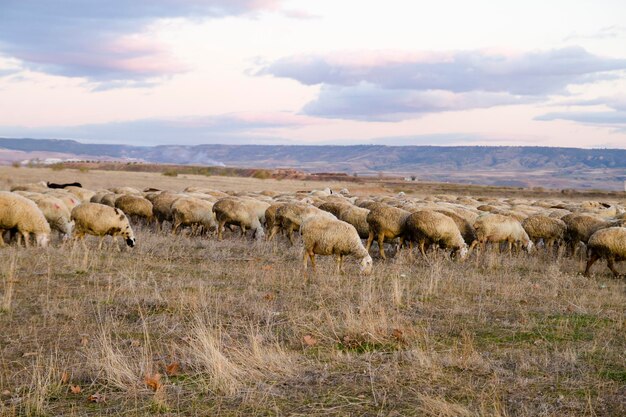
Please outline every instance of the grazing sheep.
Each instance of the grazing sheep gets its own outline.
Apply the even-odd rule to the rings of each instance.
[[[476,239],[476,232],[474,228],[470,222],[455,212],[450,211],[443,209],[436,210],[436,212],[443,214],[449,217],[454,221],[460,232],[464,240],[467,245],[471,245]]]
[[[122,236],[128,246],[133,247],[135,244],[135,237],[127,217],[120,209],[97,203],[84,203],[74,208],[71,213],[71,217],[75,224],[74,236],[84,244],[84,238],[86,234],[100,237],[98,249],[101,249],[105,235],[111,235],[117,244],[117,236]]]
[[[513,244],[522,243],[528,253],[532,249],[533,244],[520,222],[513,218],[502,215],[489,213],[478,218],[474,225],[477,235],[477,239],[471,244],[470,251],[477,245],[485,246],[489,242],[495,243],[508,242],[508,252],[511,253]]]
[[[357,231],[353,226],[345,222],[327,217],[315,216],[304,221],[301,227],[301,232],[304,244],[303,259],[304,269],[307,270],[308,259],[310,259],[312,267],[315,270],[315,255],[336,255],[338,270],[343,273],[343,257],[349,255],[353,256],[360,260],[360,272],[364,274],[371,274],[372,264],[372,259],[367,250],[364,248]]]
[[[402,243],[405,231],[406,220],[410,214],[408,211],[401,209],[385,205],[372,205],[369,213],[366,218],[370,230],[366,246],[368,253],[375,238],[377,238],[380,256],[384,259],[386,258],[383,246],[385,239],[390,240],[400,237]]]
[[[109,191],[115,194],[128,194],[132,195],[141,196],[142,192],[139,190],[135,188],[131,187],[112,187],[108,189],[110,190]]]
[[[564,239],[567,226],[563,220],[542,215],[535,215],[525,219],[522,223],[522,226],[530,238],[534,242],[535,246],[541,238],[545,244],[547,249],[551,250],[555,242],[559,243]]]
[[[234,197],[229,197],[218,200],[213,206],[212,211],[215,213],[218,224],[218,239],[222,241],[224,228],[227,225],[235,225],[240,227],[242,236],[245,236],[246,229],[250,229],[254,231],[253,235],[256,239],[260,239],[264,237],[264,231],[257,210],[257,205],[249,199],[245,199]]]
[[[89,202],[92,197],[96,194],[95,191],[89,190],[81,187],[75,186],[70,185],[70,186],[65,187],[65,190],[73,194],[81,200],[81,202]]]
[[[340,211],[348,205],[348,203],[341,201],[329,201],[331,202],[326,202],[318,206],[319,209],[323,210],[332,214],[336,217],[338,218]]]
[[[10,189],[11,192],[16,191],[21,191],[38,192],[40,193],[48,191],[49,189],[44,181],[40,181],[42,182],[34,183],[23,184],[12,186]]]
[[[417,241],[421,254],[426,257],[425,249],[429,247],[431,244],[435,244],[444,249],[452,249],[454,253],[458,253],[461,259],[465,258],[468,252],[468,246],[465,242],[458,227],[453,219],[445,214],[430,210],[422,210],[413,213],[408,216],[406,220],[406,237],[410,242]]]
[[[344,204],[339,212],[336,216],[338,219],[346,222],[354,226],[362,239],[367,239],[369,236],[370,229],[367,221],[367,217],[370,211],[370,210],[352,205],[353,204]]]
[[[567,228],[565,234],[565,239],[570,249],[572,256],[576,256],[579,247],[581,242],[586,244],[592,234],[601,229],[609,226],[608,222],[591,215],[583,214],[568,214],[560,219],[565,222]]]
[[[217,221],[215,215],[212,210],[213,203],[201,199],[190,197],[184,197],[175,201],[172,205],[173,224],[172,233],[176,233],[179,227],[184,226],[188,226],[192,228],[192,235],[200,227],[206,232],[217,229]]]
[[[131,221],[137,222],[139,221],[143,221],[147,224],[151,222],[154,218],[153,213],[153,206],[150,201],[140,196],[132,195],[123,195],[115,200],[115,207],[123,211]]]
[[[66,206],[70,211],[75,207],[82,203],[74,194],[61,190],[53,190],[45,193],[47,195],[53,196],[61,200]]]
[[[109,193],[101,197],[100,203],[111,207],[115,207],[115,205],[116,199],[121,195],[113,193]]]
[[[38,194],[27,197],[37,205],[44,215],[52,230],[56,230],[65,238],[71,236],[74,225],[74,223],[71,219],[71,213],[63,202],[57,198],[49,195]]]
[[[335,218],[333,215],[314,206],[298,202],[299,203],[288,203],[278,208],[276,212],[274,225],[269,234],[268,240],[272,240],[280,228],[286,234],[291,244],[294,245],[293,234],[294,231],[299,231],[302,223],[308,218],[315,216],[325,216],[331,218]]]
[[[274,227],[276,223],[276,213],[278,209],[288,203],[284,202],[278,202],[270,205],[266,210],[265,214],[266,226],[266,230],[271,231]],[[270,237],[270,233],[268,233],[267,237],[268,241]]]
[[[617,279],[619,275],[614,263],[626,260],[626,228],[620,227],[609,227],[597,231],[589,238],[587,246],[588,248],[588,261],[585,270],[584,275],[589,276],[591,266],[599,259],[603,258],[607,260],[608,267]]]
[[[44,215],[34,202],[20,195],[13,193],[4,191],[0,191],[0,231],[16,229],[18,233],[18,244],[20,237],[23,237],[26,245],[29,246],[30,235],[34,234],[37,245],[44,247],[48,245],[51,231],[50,226]],[[0,246],[4,246],[4,241],[0,235]]]
[[[153,215],[156,220],[157,224],[157,228],[161,228],[166,220],[171,223],[173,222],[173,218],[171,208],[172,203],[176,200],[181,197],[181,195],[166,191],[153,196],[149,195],[145,197],[150,200],[153,205]]]

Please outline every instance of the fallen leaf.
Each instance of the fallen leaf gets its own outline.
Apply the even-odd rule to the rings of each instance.
[[[153,374],[155,375],[149,376],[151,375],[146,375],[145,380],[146,386],[154,391],[157,391],[162,385],[160,381],[161,377],[161,374],[157,373]]]
[[[268,301],[271,301],[275,299],[275,295],[272,293],[269,293],[265,294],[263,298]]]
[[[312,346],[316,345],[318,341],[313,336],[309,335],[305,335],[303,338],[304,343],[308,346]]]
[[[106,397],[104,395],[97,393],[91,395],[86,399],[90,402],[98,403],[102,403],[106,401]]]
[[[138,340],[132,340],[130,344],[131,347],[139,347],[141,346],[141,342]]]
[[[6,389],[2,391],[1,395],[5,397],[7,397],[11,396],[11,392],[7,389]]]
[[[174,362],[166,366],[165,371],[166,375],[170,376],[174,376],[179,374],[180,369],[180,365],[178,362]]]
[[[81,392],[82,390],[80,386],[78,385],[70,385],[70,389],[71,393],[76,394],[82,393]]]
[[[273,269],[273,266],[271,265],[265,265],[260,268],[263,270],[268,271]]]
[[[64,371],[61,375],[61,376],[60,380],[61,384],[66,384],[70,381],[69,380],[70,377],[68,373]]]
[[[80,341],[81,346],[87,346],[89,342],[88,338],[85,336],[83,336]]]

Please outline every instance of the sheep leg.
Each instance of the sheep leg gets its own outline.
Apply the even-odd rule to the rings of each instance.
[[[384,245],[383,247],[384,241],[384,233],[379,233],[378,238],[379,252],[382,259],[386,260],[385,252],[384,251]]]
[[[509,240],[507,243],[508,245],[508,251],[509,257],[511,257],[513,253],[512,251],[513,247],[512,249],[513,244],[512,241]]]
[[[102,248],[103,243],[105,238],[105,236],[101,236],[103,237],[100,237],[99,241],[98,250],[101,250]]]
[[[179,228],[181,224],[180,222],[175,222],[173,226],[171,232],[172,234],[176,234],[178,229]]]
[[[315,257],[315,253],[311,251],[310,253],[309,251],[309,257],[311,261],[312,270],[315,270],[316,268]]]
[[[589,274],[591,266],[599,259],[599,256],[597,254],[593,253],[592,253],[586,265],[585,272],[582,274],[586,277],[589,277]]]
[[[279,226],[277,225],[273,225],[271,228],[270,232],[267,236],[266,240],[268,241],[272,241],[274,238],[279,229]]]
[[[244,239],[246,236],[246,231],[245,226],[241,225],[240,227],[241,231],[241,235]]]
[[[224,221],[220,221],[218,224],[218,231],[217,229],[218,235],[218,240],[222,240],[223,238],[223,234],[225,223]]]
[[[425,242],[424,240],[420,240],[419,243],[419,248],[420,252],[424,258],[425,256],[426,258],[425,247]]]
[[[337,262],[338,272],[342,274],[344,274],[345,273],[343,269],[343,257],[340,253],[338,256],[337,254]]]
[[[373,241],[374,239],[374,235],[373,231],[370,231],[368,237],[366,245],[366,250],[369,252],[370,249]]]
[[[293,226],[290,226],[288,229],[288,237],[292,247],[293,246],[295,245],[295,244],[293,236],[293,232],[294,232]]]
[[[610,270],[611,270],[615,277],[615,278],[619,278],[619,273],[616,268],[615,266],[615,262],[613,257],[608,257],[607,260],[607,265]]]
[[[308,266],[308,262],[309,254],[305,248],[303,251],[303,267],[305,271],[307,270]]]

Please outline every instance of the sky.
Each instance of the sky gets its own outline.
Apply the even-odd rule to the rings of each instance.
[[[333,144],[548,146],[626,149],[626,2],[622,0],[569,1],[449,0],[431,1],[269,0],[0,0],[0,137],[14,137],[75,139],[91,143],[122,143],[140,145],[223,143],[232,144]]]

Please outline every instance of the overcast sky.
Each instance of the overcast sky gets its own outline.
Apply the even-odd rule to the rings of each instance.
[[[303,144],[530,145],[626,148],[626,0],[569,1],[499,0],[469,1],[241,0],[0,0],[0,137],[71,138],[89,142],[142,144],[259,143]]]

